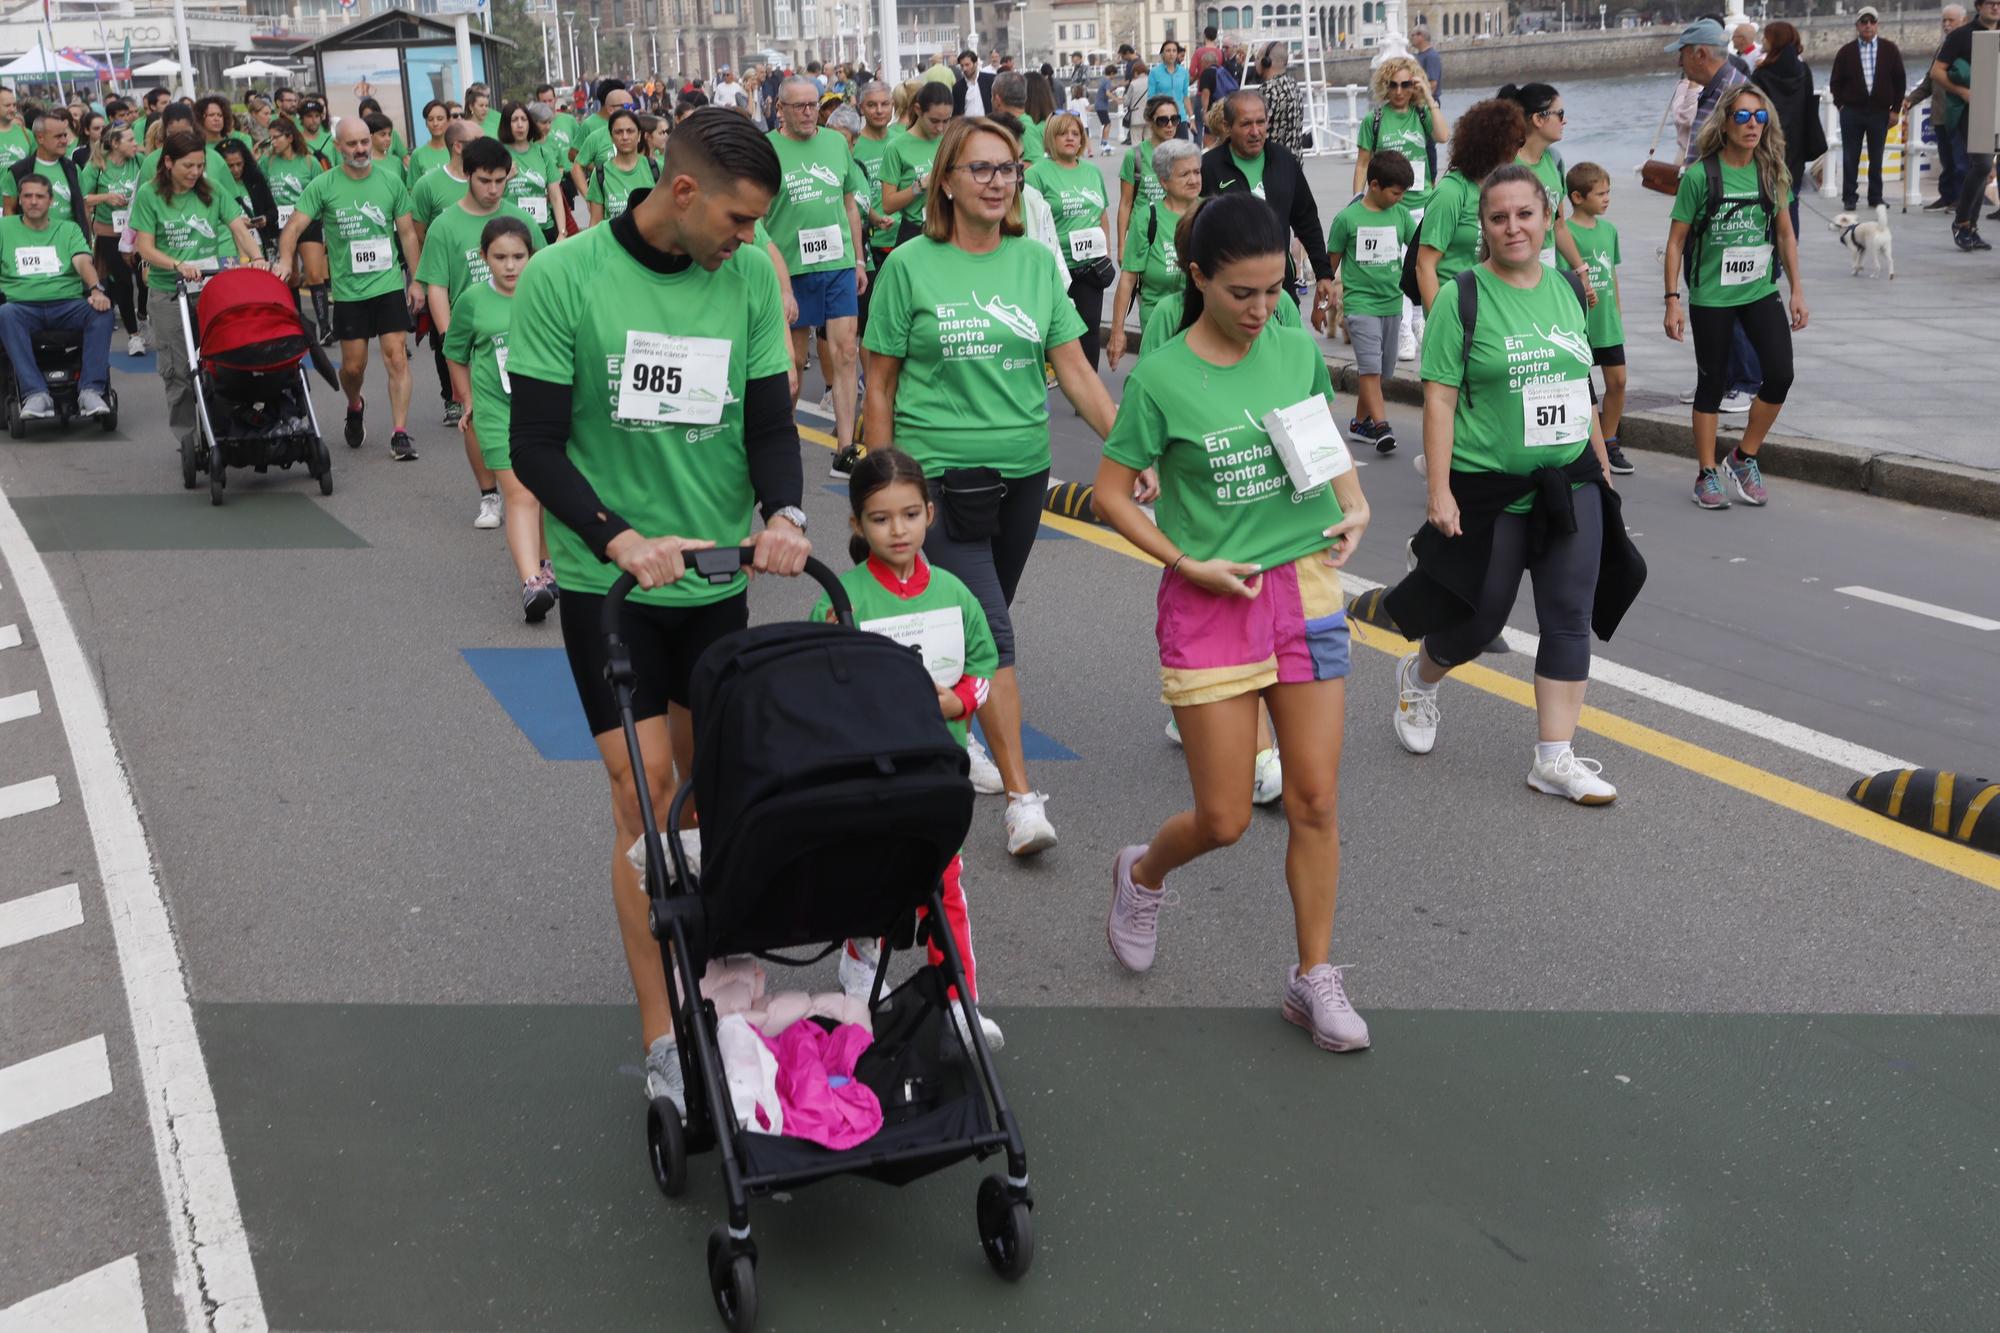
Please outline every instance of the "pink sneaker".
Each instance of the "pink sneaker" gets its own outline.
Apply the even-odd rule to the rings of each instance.
[[[1323,963],[1300,975],[1296,966],[1290,969],[1281,1011],[1287,1020],[1310,1031],[1316,1045],[1327,1051],[1343,1052],[1367,1048],[1371,1044],[1367,1024],[1353,1008],[1344,991],[1342,969]]]
[[[1135,972],[1146,972],[1154,961],[1157,939],[1157,922],[1160,909],[1166,902],[1166,889],[1145,889],[1132,880],[1132,868],[1148,849],[1142,845],[1123,848],[1114,859],[1113,876],[1114,891],[1107,922],[1107,939],[1114,955],[1123,966]]]

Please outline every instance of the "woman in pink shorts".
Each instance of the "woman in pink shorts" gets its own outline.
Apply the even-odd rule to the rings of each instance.
[[[1333,391],[1323,358],[1310,335],[1270,320],[1284,292],[1287,229],[1264,202],[1246,193],[1209,199],[1189,220],[1180,258],[1187,280],[1181,331],[1133,370],[1098,472],[1094,503],[1113,528],[1164,565],[1157,619],[1163,698],[1177,718],[1194,794],[1194,808],[1167,819],[1148,845],[1127,847],[1115,858],[1107,937],[1118,961],[1135,972],[1151,968],[1167,875],[1205,853],[1237,842],[1250,821],[1260,696],[1267,703],[1285,761],[1284,806],[1289,827],[1287,877],[1294,908],[1298,953],[1284,992],[1282,1012],[1326,1050],[1345,1051],[1368,1046],[1368,1028],[1346,998],[1340,972],[1328,960],[1339,874],[1337,799],[1349,641],[1338,573],[1366,529],[1370,512],[1329,410]],[[1322,461],[1304,490],[1295,486],[1268,424],[1281,412],[1280,433]],[[1161,490],[1155,526],[1129,497],[1141,469],[1158,466]]]

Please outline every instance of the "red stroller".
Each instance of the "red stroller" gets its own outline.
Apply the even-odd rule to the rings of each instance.
[[[176,283],[194,378],[201,443],[180,446],[183,487],[196,488],[198,472],[207,472],[212,503],[222,504],[226,467],[251,468],[260,473],[302,462],[325,496],[333,493],[330,456],[322,440],[304,366],[311,346],[293,294],[283,280],[261,269],[234,268],[221,271],[201,284]],[[197,319],[188,319],[189,296],[198,290]]]

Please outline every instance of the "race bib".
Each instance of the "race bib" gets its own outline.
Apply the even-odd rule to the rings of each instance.
[[[1719,285],[1726,287],[1755,284],[1764,280],[1769,271],[1773,247],[1767,245],[1727,247],[1723,250]]]
[[[539,225],[546,226],[550,219],[549,201],[545,195],[538,194],[519,198],[517,204],[525,214]]]
[[[130,216],[130,208],[111,210],[111,225],[115,233],[121,233],[127,228]]]
[[[1425,189],[1426,179],[1426,172],[1428,164],[1425,156],[1420,155],[1409,158],[1409,162],[1413,175],[1413,182],[1410,188],[1410,192],[1420,192]]]
[[[834,224],[822,227],[801,229],[798,235],[798,246],[799,258],[802,267],[839,261],[846,257],[841,225]]]
[[[1524,420],[1524,444],[1530,448],[1572,445],[1589,437],[1590,419],[1589,380],[1580,379],[1554,383],[1529,383],[1521,389]]]
[[[278,204],[276,209],[278,224],[282,229],[288,223],[295,211],[294,205]],[[116,215],[114,215],[114,225],[116,221]]]
[[[899,644],[917,651],[935,683],[949,688],[963,677],[965,653],[962,615],[955,607],[858,622],[860,629],[885,636]]]
[[[1353,469],[1353,462],[1333,418],[1327,397],[1316,393],[1308,399],[1267,413],[1261,422],[1281,460],[1295,492],[1304,493],[1316,489]]]
[[[1082,228],[1070,234],[1068,241],[1070,260],[1075,263],[1084,263],[1103,257],[1108,257],[1108,242],[1104,231],[1099,227]]]
[[[1398,230],[1394,227],[1361,227],[1356,230],[1355,258],[1358,263],[1366,265],[1380,265],[1400,263]]]
[[[500,380],[504,392],[511,396],[511,381],[506,368],[508,357],[508,347],[502,343],[495,343],[494,350]]]
[[[725,339],[681,336],[630,330],[627,335],[616,408],[617,417],[631,422],[713,424],[720,422],[728,390],[730,343]]]
[[[18,248],[14,253],[16,273],[20,278],[61,276],[62,268],[54,245]]]
[[[1541,252],[1541,262],[1547,267],[1556,267],[1558,260],[1558,255],[1554,246],[1550,245]]]
[[[350,271],[355,274],[387,272],[391,265],[390,241],[386,238],[350,241]]]

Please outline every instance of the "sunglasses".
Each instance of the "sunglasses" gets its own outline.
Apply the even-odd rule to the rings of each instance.
[[[1155,117],[1152,121],[1153,125],[1162,127],[1177,126],[1182,123],[1182,118],[1177,116],[1169,117]]]
[[[1769,122],[1770,115],[1769,111],[1764,109],[1753,111],[1742,109],[1738,109],[1733,112],[1733,122],[1738,125],[1744,125],[1754,121],[1761,126]]]
[[[1389,82],[1387,87],[1392,90],[1415,90],[1420,86],[1418,82],[1413,80],[1398,80]]]
[[[1535,113],[1536,117],[1547,116],[1552,116],[1560,122],[1566,123],[1566,110],[1562,109],[1551,109]]]

